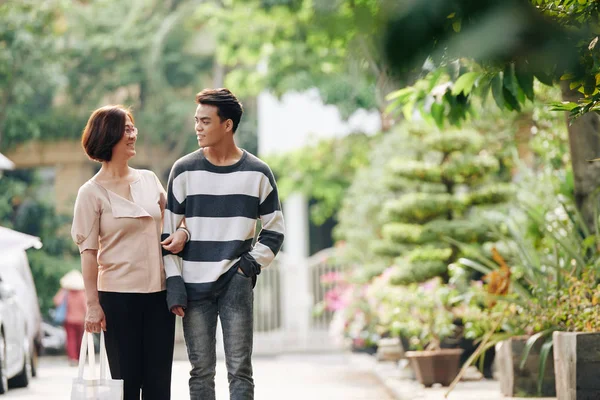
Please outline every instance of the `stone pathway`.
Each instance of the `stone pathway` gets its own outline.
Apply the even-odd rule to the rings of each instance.
[[[255,399],[260,400],[389,400],[393,399],[368,366],[350,362],[349,356],[344,354],[288,355],[269,358],[255,358],[254,363],[256,388]],[[23,389],[12,389],[2,397],[6,399],[37,400],[63,400],[69,398],[71,381],[77,372],[77,368],[68,366],[65,357],[44,357],[40,359],[39,376],[33,380],[29,388]],[[174,361],[173,372],[172,400],[189,400],[187,385],[189,374],[189,363],[185,361]],[[227,374],[224,363],[221,359],[217,366],[217,400],[228,400]]]

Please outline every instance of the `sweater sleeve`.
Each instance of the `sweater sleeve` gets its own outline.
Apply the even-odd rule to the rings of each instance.
[[[255,276],[260,274],[262,268],[267,267],[273,260],[281,248],[283,243],[285,230],[283,214],[281,208],[276,183],[273,175],[269,168],[261,187],[259,213],[262,227],[255,245],[249,253],[242,255],[240,267],[247,276]]]
[[[185,216],[185,205],[186,201],[185,184],[185,174],[177,174],[177,163],[173,167],[169,176],[166,204],[164,212],[162,240],[166,239],[169,235],[175,232]],[[180,255],[173,254],[163,249],[163,259],[166,276],[167,300],[168,308],[171,309],[176,306],[187,307],[187,293],[182,273],[183,261]]]

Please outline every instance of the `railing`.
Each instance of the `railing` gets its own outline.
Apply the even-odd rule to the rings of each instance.
[[[327,274],[342,273],[346,267],[335,262],[334,249],[325,249],[306,259],[300,260],[293,260],[283,253],[279,253],[271,265],[263,270],[259,276],[254,291],[254,354],[274,354],[290,351],[311,351],[330,350],[334,348],[328,334],[329,327],[334,313],[326,310],[319,314],[315,313],[316,306],[324,301],[326,292],[331,288],[322,284],[322,277]],[[181,325],[178,317],[177,339],[182,342]],[[220,328],[217,328],[217,342],[222,344],[222,333]],[[223,356],[222,345],[218,344],[217,349],[219,356]]]
[[[276,331],[282,328],[282,295],[281,291],[282,285],[280,262],[281,258],[277,257],[270,266],[264,269],[258,277],[256,286],[254,290],[254,317],[253,324],[255,333]]]
[[[314,313],[315,307],[324,301],[326,292],[331,289],[322,283],[322,279],[325,275],[332,274],[342,273],[345,267],[335,262],[335,248],[327,248],[316,253],[309,258],[307,263],[310,273],[309,277],[310,283],[309,289],[312,297],[312,308],[311,329],[327,330],[333,317],[333,311],[325,310],[318,314]]]

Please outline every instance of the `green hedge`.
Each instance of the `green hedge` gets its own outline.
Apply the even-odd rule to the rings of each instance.
[[[441,132],[434,134],[429,134],[424,140],[425,145],[428,149],[448,154],[455,152],[476,152],[480,150],[483,144],[481,135],[475,131],[471,130],[454,130],[447,132]]]
[[[473,206],[478,205],[487,205],[504,203],[513,197],[515,193],[515,189],[513,185],[507,184],[496,184],[487,186],[469,193],[468,198],[468,203]]]
[[[422,282],[437,276],[440,276],[446,273],[448,263],[441,261],[421,261],[413,263],[407,262],[396,265],[394,272],[390,278],[390,282],[395,285],[406,285],[408,284]]]
[[[384,209],[390,221],[400,221],[408,223],[425,223],[440,217],[446,217],[450,211],[456,211],[461,212],[464,208],[464,202],[452,195],[448,194],[416,193],[412,192],[404,195],[397,199],[389,201],[385,204]]]

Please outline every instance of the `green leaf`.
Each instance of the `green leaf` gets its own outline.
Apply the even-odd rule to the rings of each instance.
[[[498,107],[502,109],[505,108],[505,103],[503,93],[502,79],[501,74],[497,74],[492,80],[491,84],[493,97]]]
[[[521,107],[519,102],[515,96],[514,96],[510,90],[505,87],[503,87],[503,94],[505,102],[506,105],[508,109],[520,112],[521,111]]]
[[[557,102],[551,103],[549,104],[551,108],[549,109],[552,111],[571,111],[578,106],[576,103],[572,102],[568,102],[564,101],[566,102]]]
[[[549,354],[552,349],[553,345],[552,336],[542,347],[540,351],[540,364],[538,376],[537,389],[538,395],[540,396],[542,395],[543,381],[544,380],[547,361]]]
[[[524,347],[523,352],[519,366],[521,370],[525,367],[525,364],[530,353],[537,340],[546,336],[553,333],[556,329],[548,329],[537,333],[528,338]]]
[[[431,114],[436,124],[439,128],[443,128],[444,116],[444,112],[445,108],[443,104],[436,102],[432,104],[431,109]]]
[[[461,22],[462,21],[458,20],[454,22],[453,21],[452,27],[454,31],[454,32],[459,33],[461,30]]]
[[[503,80],[503,85],[512,95],[516,100],[518,97],[518,88],[516,79],[515,74],[515,68],[514,64],[510,64],[504,69]]]
[[[413,87],[407,87],[393,92],[387,95],[386,98],[387,101],[391,101],[396,99],[400,99],[399,101],[404,102],[401,100],[409,96],[417,90]]]
[[[534,88],[533,84],[534,78],[533,74],[528,69],[526,65],[522,64],[517,64],[515,68],[515,76],[518,83],[520,87],[523,91],[527,98],[532,101],[534,100]]]
[[[596,88],[596,80],[595,76],[591,75],[593,76],[588,76],[584,81],[584,94],[589,95],[593,94]]]
[[[463,258],[458,259],[458,263],[470,268],[483,274],[488,274],[493,271],[493,269],[485,266],[484,265],[469,259]]]
[[[553,78],[548,74],[544,72],[538,71],[540,72],[535,73],[535,77],[542,83],[548,86],[553,86],[554,82]]]
[[[459,77],[454,84],[452,91],[452,95],[456,96],[462,92],[466,95],[470,93],[477,79],[479,78],[480,74],[476,72],[467,72]]]

